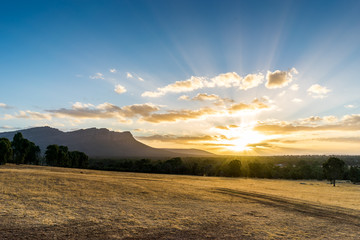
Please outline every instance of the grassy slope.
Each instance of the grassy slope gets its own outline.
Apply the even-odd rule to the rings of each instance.
[[[356,239],[360,230],[360,186],[341,182],[335,189],[325,182],[219,178],[111,172],[31,166],[21,166],[7,165],[0,167],[0,239],[200,239],[305,239]]]

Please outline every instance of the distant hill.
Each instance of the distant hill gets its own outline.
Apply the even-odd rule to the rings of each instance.
[[[166,148],[162,148],[160,149],[172,152],[179,154],[190,155],[194,156],[209,157],[214,157],[218,155],[202,150],[196,149],[174,149]]]
[[[194,149],[160,149],[151,147],[136,140],[130,132],[116,132],[103,128],[99,129],[95,128],[84,129],[70,132],[64,132],[54,128],[48,127],[37,127],[33,128],[9,132],[0,133],[0,138],[4,137],[12,140],[14,135],[18,132],[22,132],[23,136],[36,144],[40,146],[42,153],[45,153],[47,145],[54,144],[67,146],[71,152],[75,150],[85,152],[89,157],[96,158],[143,158],[141,157],[154,158],[181,157],[190,156],[215,156],[215,155],[205,151]]]

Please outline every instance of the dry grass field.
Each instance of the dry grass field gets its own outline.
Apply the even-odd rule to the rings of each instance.
[[[182,176],[98,171],[49,167],[4,165],[0,167],[0,239],[360,239],[360,186],[347,183],[339,183],[336,188],[322,181],[298,181]]]

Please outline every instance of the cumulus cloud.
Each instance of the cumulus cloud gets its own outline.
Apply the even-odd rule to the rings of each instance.
[[[236,72],[231,72],[227,73],[221,74],[211,79],[211,81],[207,82],[206,82],[205,86],[210,87],[224,87],[228,88],[234,86],[239,86],[242,79]]]
[[[325,87],[318,84],[314,84],[307,90],[308,94],[312,96],[314,98],[323,98],[327,97],[327,92],[328,94],[331,90]]]
[[[186,95],[183,95],[178,98],[180,100],[190,100],[190,97]]]
[[[215,94],[200,93],[198,94],[194,97],[193,96],[192,100],[199,101],[213,101],[222,99],[217,95]]]
[[[103,74],[99,72],[97,73],[93,74],[95,75],[89,76],[91,79],[100,79],[104,80],[105,78]]]
[[[261,73],[257,73],[259,74],[249,74],[244,78],[241,80],[240,87],[238,88],[245,90],[256,87],[261,84],[264,80],[264,75]]]
[[[147,91],[142,94],[143,97],[159,97],[164,95],[168,93],[190,92],[204,87],[205,85],[206,80],[204,78],[192,77],[190,79],[183,81],[177,81],[162,88],[158,88],[157,91],[151,92],[152,91]]]
[[[212,78],[202,77],[197,77],[193,76],[189,79],[182,81],[177,81],[164,87],[159,88],[155,91],[147,91],[142,94],[143,97],[159,97],[164,95],[168,93],[172,93],[189,92],[200,89],[205,88],[223,87],[226,88],[235,87],[240,89],[245,90],[255,87],[262,83],[264,79],[263,73],[253,74],[248,74],[244,79],[235,72],[229,72],[227,73],[220,74]]]
[[[231,113],[248,110],[257,110],[268,109],[271,107],[265,103],[269,100],[262,98],[263,99],[259,99],[255,98],[250,104],[242,103],[238,103],[231,105],[231,107],[227,110]]]
[[[266,87],[270,89],[281,88],[287,86],[293,80],[293,76],[294,74],[298,74],[298,71],[294,68],[293,68],[288,71],[283,71],[277,70],[273,72],[269,71],[267,73],[266,77],[267,81],[266,83]]]
[[[117,73],[117,70],[114,68],[108,70],[112,73]]]
[[[119,84],[118,83],[115,87],[114,91],[119,94],[125,93],[127,91],[126,88]]]

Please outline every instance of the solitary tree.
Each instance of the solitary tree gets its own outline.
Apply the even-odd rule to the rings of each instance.
[[[325,177],[329,180],[330,180],[333,185],[334,187],[336,179],[339,179],[343,177],[345,170],[345,162],[335,157],[330,157],[327,161],[323,163],[323,169]]]
[[[0,138],[0,165],[3,164],[4,164],[10,160],[12,156],[13,150],[12,152],[11,143],[7,138]]]

